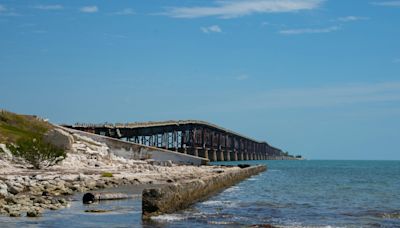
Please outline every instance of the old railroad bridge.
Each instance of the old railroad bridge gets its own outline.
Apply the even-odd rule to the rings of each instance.
[[[261,160],[274,159],[279,159],[283,157],[283,153],[280,149],[270,146],[267,142],[259,141],[207,122],[194,120],[179,121],[150,122],[140,123],[116,124],[86,124],[64,125],[66,127],[125,140],[149,146],[157,147],[206,158],[212,161]]]

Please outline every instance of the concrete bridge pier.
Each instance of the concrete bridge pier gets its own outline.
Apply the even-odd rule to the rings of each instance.
[[[224,152],[221,150],[219,150],[218,153],[218,161],[224,161],[225,160],[224,157]]]
[[[240,154],[240,160],[244,160],[244,153],[242,151]]]
[[[225,150],[224,154],[226,162],[227,161],[231,161],[230,153],[229,150]]]
[[[250,153],[249,160],[254,160],[253,153]]]
[[[245,156],[245,160],[249,160],[249,155],[246,151]]]
[[[206,148],[202,148],[199,153],[200,157],[202,157],[208,159],[209,159],[208,153],[208,149]]]
[[[209,160],[212,161],[217,161],[217,155],[215,150],[213,149],[208,149],[207,151]]]
[[[233,157],[232,155],[233,158],[233,161],[238,161],[238,153],[236,151],[232,152]]]

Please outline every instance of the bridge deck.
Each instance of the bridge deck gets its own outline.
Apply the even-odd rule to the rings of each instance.
[[[266,159],[278,156],[282,156],[283,152],[279,149],[271,146],[265,141],[259,141],[213,124],[204,121],[194,120],[182,120],[172,121],[150,122],[138,122],[122,124],[119,123],[115,124],[87,124],[63,125],[71,128],[122,139],[146,145],[177,151],[207,158],[213,161],[234,160],[253,160]]]

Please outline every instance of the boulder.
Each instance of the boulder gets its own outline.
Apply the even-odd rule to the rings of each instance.
[[[0,199],[3,198],[7,197],[8,195],[8,187],[5,183],[1,182],[0,183]]]
[[[28,216],[26,217],[39,217],[41,216],[41,212],[39,210],[35,210],[33,209],[29,211],[28,211],[26,215]]]
[[[21,216],[20,212],[16,211],[11,211],[10,213],[9,211],[9,216],[12,217],[20,217]]]
[[[25,188],[21,185],[17,183],[14,184],[16,185],[8,184],[8,192],[10,192],[10,193],[15,195],[23,191],[24,189]]]
[[[44,136],[44,140],[49,143],[58,147],[62,148],[66,150],[70,150],[74,141],[73,137],[68,133],[60,129],[56,129],[58,128],[48,131]]]

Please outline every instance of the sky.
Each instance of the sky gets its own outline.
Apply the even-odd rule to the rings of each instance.
[[[309,159],[371,159],[400,160],[400,0],[394,0],[202,0],[180,0],[90,1],[0,0],[0,108],[19,113],[39,115],[55,123],[115,123],[188,119],[204,120],[269,143],[291,154],[300,154]]]

